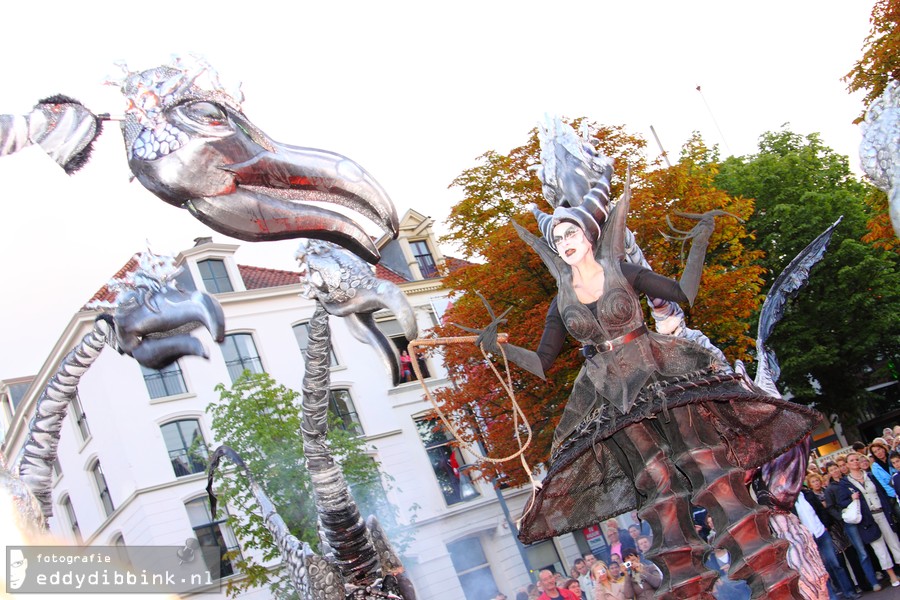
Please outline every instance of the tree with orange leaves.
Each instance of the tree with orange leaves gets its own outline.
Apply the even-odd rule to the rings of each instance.
[[[864,103],[866,108],[883,93],[889,81],[893,79],[900,79],[900,0],[877,0],[873,7],[870,19],[872,27],[863,47],[863,55],[844,78],[848,85],[848,91],[852,92],[861,90],[865,92]],[[858,123],[863,121],[865,110],[854,122]]]
[[[863,201],[869,213],[869,218],[866,224],[867,233],[860,239],[876,248],[889,251],[900,252],[900,239],[896,235],[890,219],[887,194],[873,186],[867,190],[867,194]]]
[[[863,45],[863,55],[843,78],[848,84],[848,92],[865,91],[863,110],[853,123],[861,123],[870,105],[883,94],[890,80],[900,80],[900,0],[877,0],[873,7],[870,19],[872,27]],[[871,190],[865,201],[870,213],[867,225],[868,232],[862,240],[880,249],[896,251],[900,250],[900,245],[890,221],[887,199],[881,191]]]
[[[449,222],[451,232],[443,240],[456,242],[468,257],[482,257],[484,264],[471,264],[447,276],[444,283],[458,292],[446,321],[477,328],[491,320],[474,290],[482,292],[497,314],[509,308],[507,329],[516,345],[534,349],[540,340],[548,307],[558,288],[538,256],[517,237],[510,223],[511,218],[536,232],[534,220],[525,209],[531,202],[548,211],[538,179],[529,169],[539,161],[539,144],[534,130],[527,143],[505,155],[490,151],[480,158],[481,164],[462,173],[452,184],[464,191],[464,197],[453,209]],[[675,210],[700,213],[715,207],[746,217],[753,209],[751,201],[736,201],[711,187],[716,170],[699,138],[693,139],[680,163],[671,169],[649,171],[642,155],[644,140],[626,133],[623,127],[594,128],[601,150],[615,160],[617,177],[613,183],[613,197],[620,195],[627,166],[631,169],[634,192],[631,224],[650,263],[666,276],[680,273],[680,244],[664,241],[657,230],[666,229],[666,215]],[[447,347],[445,361],[455,384],[437,394],[444,410],[453,413],[463,437],[482,443],[489,457],[510,456],[517,451],[511,402],[475,345]],[[760,303],[760,268],[750,265],[756,256],[742,245],[748,236],[739,221],[724,223],[711,244],[712,265],[707,269],[703,284],[710,278],[717,291],[700,297],[692,312],[721,337],[735,357],[746,358],[748,319]],[[533,466],[547,459],[555,429],[582,361],[574,339],[546,374],[546,383],[512,365],[512,389],[535,435],[525,459]],[[484,475],[503,474],[512,483],[521,483],[526,474],[506,463],[498,469],[482,464]],[[460,331],[447,322],[438,332],[441,336],[460,335]],[[712,302],[728,301],[727,311],[716,312]]]
[[[694,222],[674,216],[676,212],[702,213],[716,209],[724,210],[738,218],[717,218],[716,230],[711,240],[701,287],[693,308],[683,307],[687,314],[690,327],[701,330],[732,360],[750,360],[755,341],[750,335],[751,323],[762,302],[763,276],[766,270],[758,264],[763,255],[762,251],[754,248],[753,240],[744,223],[754,212],[754,201],[746,198],[735,198],[716,188],[714,182],[719,170],[715,151],[708,148],[696,132],[683,148],[679,162],[670,168],[657,170],[648,174],[645,184],[635,190],[628,222],[645,254],[656,272],[677,279],[682,269],[682,246],[668,240],[658,232],[668,230],[667,218],[679,229],[690,229]]]

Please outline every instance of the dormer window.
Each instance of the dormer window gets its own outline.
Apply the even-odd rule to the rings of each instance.
[[[235,290],[228,276],[224,261],[220,259],[207,259],[197,262],[197,266],[205,287],[209,293],[216,293],[231,292]]]
[[[432,255],[425,240],[409,241],[410,248],[414,257],[417,262],[422,277],[426,279],[434,277],[438,274],[435,260]]]

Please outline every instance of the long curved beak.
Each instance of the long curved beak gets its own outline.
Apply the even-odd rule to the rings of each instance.
[[[190,200],[187,207],[198,219],[231,236],[249,241],[262,241],[300,237],[310,237],[333,242],[345,247],[374,264],[381,257],[370,236],[353,219],[319,204],[332,204],[367,218],[392,237],[397,238],[399,226],[396,211],[388,195],[369,173],[351,159],[329,151],[284,145],[267,140],[271,150],[264,150],[246,161],[220,166],[222,170],[232,173],[237,185],[224,202],[222,198],[203,198]]]
[[[141,364],[149,368],[160,369],[183,356],[194,355],[208,358],[208,353],[199,340],[190,335],[190,331],[199,327],[205,327],[215,341],[221,343],[224,339],[225,318],[221,306],[215,298],[204,292],[194,291],[187,294],[169,294],[173,297],[159,298],[152,307],[144,306],[135,309],[120,305],[115,314],[115,320],[119,351],[132,356]]]

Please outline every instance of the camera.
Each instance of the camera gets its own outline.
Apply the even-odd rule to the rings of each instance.
[[[631,569],[632,567],[632,562],[630,561],[626,561],[624,564],[624,565],[627,569]]]

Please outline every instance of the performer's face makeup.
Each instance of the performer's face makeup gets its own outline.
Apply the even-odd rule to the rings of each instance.
[[[582,229],[576,225],[570,222],[561,222],[553,228],[552,233],[554,243],[561,258],[569,265],[573,265],[581,261],[592,249]]]

